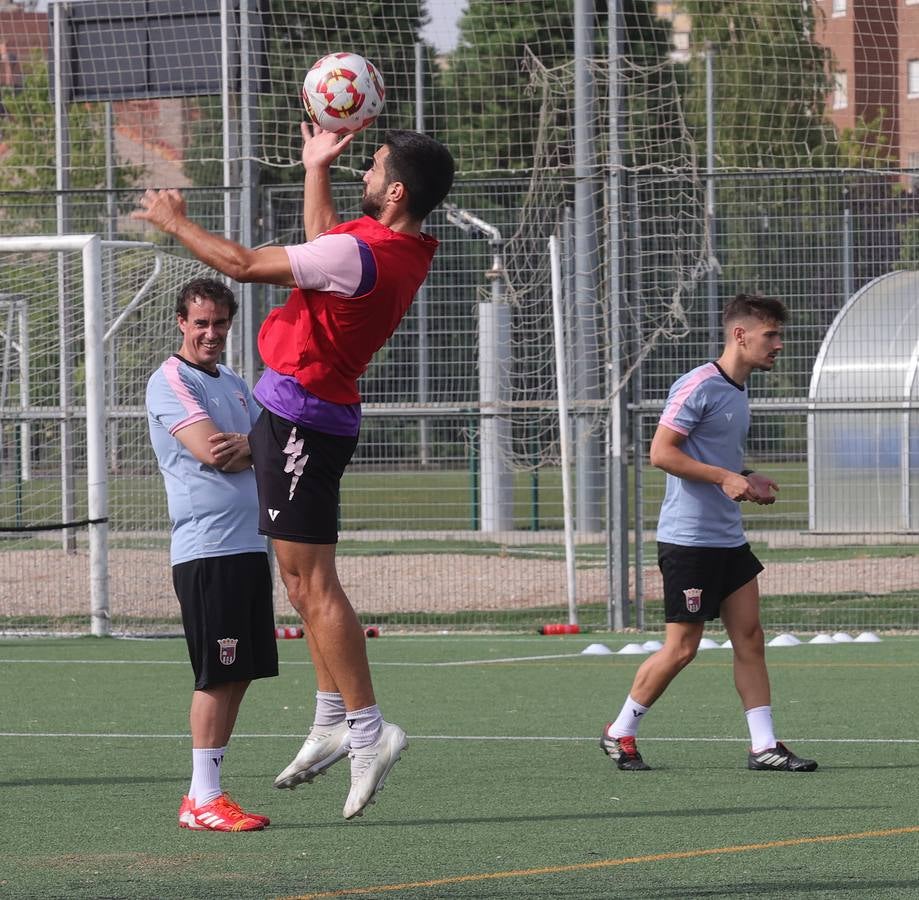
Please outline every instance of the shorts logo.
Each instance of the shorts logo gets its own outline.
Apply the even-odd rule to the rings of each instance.
[[[269,516],[272,522],[276,519],[279,514],[279,510],[269,508],[268,511]]]
[[[702,589],[696,588],[690,588],[683,591],[685,599],[687,612],[694,613],[699,612],[701,605]]]
[[[219,660],[223,665],[230,666],[235,662],[236,656],[236,647],[239,639],[234,638],[225,638],[223,639],[218,639],[219,651]]]
[[[288,458],[285,465],[284,472],[292,475],[289,491],[289,500],[293,499],[295,489],[309,458],[309,454],[303,454],[304,442],[303,438],[297,439],[297,430],[295,426],[291,431],[285,448],[283,452]]]

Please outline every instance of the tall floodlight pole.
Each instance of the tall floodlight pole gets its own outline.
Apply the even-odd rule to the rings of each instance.
[[[429,355],[428,292],[426,286],[423,282],[417,293],[414,304],[417,327],[418,353],[417,388],[418,403],[425,405],[429,399],[429,382],[430,364]],[[414,46],[415,52],[415,130],[423,134],[425,130],[424,61],[424,44],[417,41]],[[427,418],[423,417],[418,421],[419,433],[419,456],[422,465],[428,465],[430,456],[429,425]]]
[[[239,7],[240,114],[240,144],[241,166],[240,221],[239,225],[240,243],[247,247],[254,246],[255,195],[257,176],[257,170],[254,162],[253,135],[258,127],[257,112],[253,100],[251,77],[257,59],[253,51],[253,33],[250,20],[250,0],[240,0]],[[256,291],[253,283],[243,283],[239,289],[241,329],[237,339],[241,345],[241,371],[250,384],[255,384],[257,363],[256,346],[256,312],[255,307]]]
[[[580,75],[575,81],[574,122],[575,193],[574,208],[575,249],[574,346],[573,397],[576,405],[575,424],[576,459],[576,521],[578,530],[584,533],[602,531],[602,502],[604,493],[601,440],[593,428],[596,402],[600,399],[600,360],[598,334],[599,308],[597,293],[597,277],[599,266],[596,198],[600,188],[596,168],[597,152],[596,105],[592,63],[594,44],[595,0],[574,0],[574,46],[575,68]]]
[[[624,245],[621,234],[622,208],[622,164],[620,134],[622,115],[618,61],[621,41],[620,0],[610,0],[608,16],[609,108],[608,211],[608,258],[610,291],[608,348],[607,354],[610,401],[607,435],[607,559],[608,585],[607,626],[619,630],[629,626],[628,565],[628,521],[627,466],[624,448],[626,436],[626,393],[620,384],[623,370],[621,349],[624,330],[622,319],[622,249]]]
[[[70,339],[70,309],[67,301],[68,261],[63,252],[57,252],[58,292],[59,390],[61,416],[60,427],[61,512],[63,523],[73,522],[75,518],[75,489],[73,469],[74,443],[73,427],[70,416],[73,400],[73,380]],[[65,94],[70,81],[69,57],[64,48],[64,35],[67,7],[64,3],[55,3],[53,17],[53,70],[54,94],[57,234],[61,235],[71,231],[68,192],[70,184],[70,153],[69,126]],[[73,529],[65,528],[62,533],[63,549],[67,552],[76,552],[76,536]]]
[[[715,181],[715,141],[714,64],[715,48],[712,42],[706,41],[704,54],[705,62],[706,152],[706,176],[705,217],[709,240],[710,262],[706,278],[708,341],[708,352],[710,360],[719,357],[720,337],[717,271],[714,263],[716,256]]]
[[[220,63],[221,79],[222,147],[223,156],[222,165],[222,177],[224,189],[223,218],[223,236],[229,240],[234,239],[233,226],[233,200],[230,186],[232,179],[232,155],[233,141],[230,96],[230,42],[229,37],[230,17],[228,0],[220,0],[220,34],[221,56]],[[231,367],[238,368],[239,344],[238,337],[231,328],[226,343],[226,358]]]

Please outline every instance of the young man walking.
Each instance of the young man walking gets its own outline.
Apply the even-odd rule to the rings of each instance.
[[[618,718],[605,726],[599,745],[622,770],[649,770],[637,748],[636,735],[644,716],[680,671],[695,658],[706,621],[720,617],[733,645],[734,681],[743,706],[751,740],[748,769],[809,772],[817,769],[817,762],[798,757],[775,738],[763,632],[760,622],[758,576],[763,567],[746,542],[739,503],[774,504],[777,483],[744,467],[745,442],[749,426],[749,402],[745,384],[753,370],[771,371],[782,348],[782,329],[788,313],[779,299],[740,294],[727,304],[723,316],[725,347],[719,359],[696,368],[674,382],[650,448],[651,464],[667,472],[665,497],[661,508],[657,534],[659,562],[664,584],[665,639],[663,648],[648,658],[639,668]]]

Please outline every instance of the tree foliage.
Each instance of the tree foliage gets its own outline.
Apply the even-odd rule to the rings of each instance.
[[[15,207],[16,222],[4,224],[4,232],[19,231],[25,233],[47,230],[49,221],[54,219],[54,192],[56,185],[56,151],[54,139],[54,109],[50,91],[48,65],[40,53],[34,53],[24,66],[22,84],[15,88],[0,88],[0,98],[5,114],[0,121],[0,136],[5,149],[0,158],[0,191],[25,192],[12,204],[4,204],[8,210]],[[97,191],[105,188],[104,112],[100,104],[79,102],[68,104],[68,117],[70,156],[70,189],[74,191]],[[100,230],[104,203],[88,199],[73,204],[72,229],[94,231]],[[129,186],[139,173],[135,167],[115,166],[114,185],[116,189]]]
[[[692,18],[692,39],[694,52],[688,65],[691,77],[687,92],[687,115],[699,139],[705,135],[705,61],[701,53],[707,46],[714,55],[714,91],[716,162],[719,167],[758,168],[792,168],[833,163],[835,140],[832,127],[824,116],[825,101],[832,89],[829,51],[814,40],[815,25],[813,5],[796,0],[759,0],[755,3],[740,4],[726,0],[685,0],[683,5]]]

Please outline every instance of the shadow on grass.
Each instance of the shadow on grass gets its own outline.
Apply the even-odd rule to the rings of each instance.
[[[517,824],[531,822],[576,822],[632,819],[681,818],[740,816],[746,817],[758,813],[781,813],[787,811],[787,805],[752,807],[723,807],[625,812],[613,809],[608,812],[587,813],[575,811],[569,814],[559,814],[543,815],[524,813],[518,816],[489,816],[386,820],[362,819],[350,822],[317,822],[289,823],[273,822],[271,828],[336,828],[342,825],[372,827],[397,827],[401,828],[443,826],[497,824]],[[886,809],[886,805],[858,805],[845,805],[799,807],[815,812],[845,812]]]

